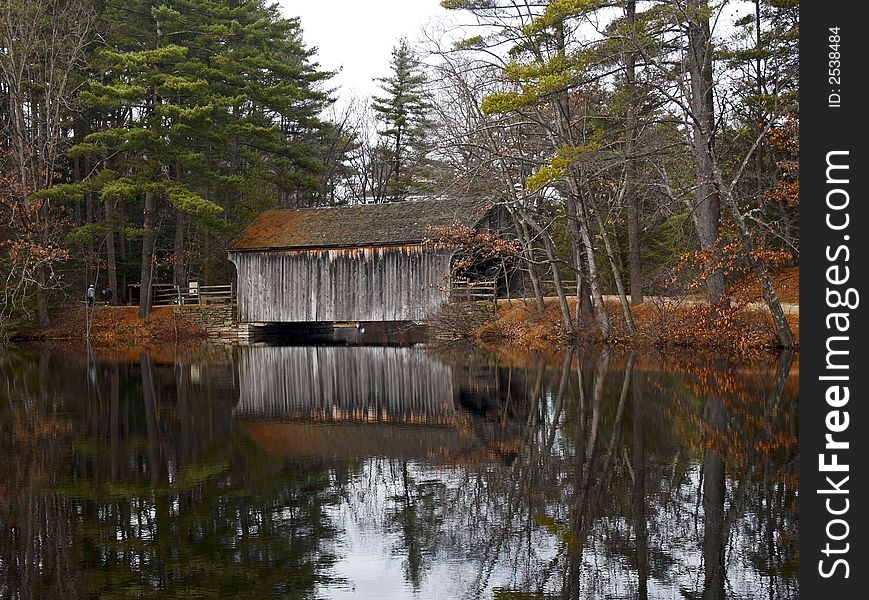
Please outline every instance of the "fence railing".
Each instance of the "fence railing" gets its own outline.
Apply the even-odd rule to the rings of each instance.
[[[540,282],[545,295],[556,295],[556,289],[554,279],[549,279]],[[577,281],[574,279],[563,279],[561,281],[563,288],[568,295],[574,294],[577,286]]]
[[[178,294],[178,286],[171,284],[154,284],[152,287],[152,305],[155,306],[177,304]]]
[[[152,288],[152,302],[153,306],[166,305],[185,305],[198,304],[202,305],[213,304],[234,304],[236,300],[236,292],[234,284],[201,286],[193,287],[181,287],[171,284],[155,284]]]
[[[450,302],[460,302],[495,301],[497,296],[497,289],[495,280],[478,280],[456,279],[451,282],[450,291]]]

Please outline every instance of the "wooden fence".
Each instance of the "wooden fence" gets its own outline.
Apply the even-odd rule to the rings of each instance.
[[[215,285],[179,288],[179,286],[171,284],[156,284],[152,287],[153,293],[152,305],[156,306],[165,305],[185,305],[198,304],[202,305],[213,304],[236,304],[236,289],[233,283],[225,285]]]
[[[461,302],[496,301],[498,290],[495,280],[478,280],[456,279],[452,281],[450,292],[450,302]],[[556,296],[556,288],[552,279],[542,279],[540,284],[543,295],[549,297]],[[563,279],[562,284],[565,293],[569,296],[576,295],[576,279]],[[530,281],[525,284],[524,294],[521,289],[514,297],[533,297]]]
[[[544,296],[557,296],[555,284],[553,279],[545,279],[540,281],[541,288]],[[562,279],[562,286],[567,296],[576,295],[577,282],[575,279]],[[528,296],[532,296],[530,283],[529,282],[527,293]]]
[[[450,302],[466,302],[489,301],[494,302],[497,297],[497,288],[495,280],[482,280],[454,279],[451,284],[450,289]]]

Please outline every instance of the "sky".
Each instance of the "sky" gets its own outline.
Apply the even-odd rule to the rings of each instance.
[[[420,37],[422,28],[446,13],[437,0],[278,0],[285,17],[300,16],[304,39],[309,47],[318,47],[317,60],[325,70],[341,70],[330,82],[337,90],[335,95],[345,102],[349,95],[368,97],[378,92],[378,86],[374,79],[388,75],[391,50],[402,36],[412,41]]]
[[[303,30],[303,38],[308,47],[318,47],[316,59],[322,69],[339,71],[327,84],[335,89],[336,107],[346,106],[351,98],[367,99],[380,92],[376,78],[388,76],[391,51],[402,36],[413,42],[422,38],[422,29],[441,21],[455,22],[456,15],[440,7],[440,0],[277,0],[285,17],[300,17]],[[729,2],[717,27],[717,34],[729,35],[736,14],[754,8],[750,2]]]

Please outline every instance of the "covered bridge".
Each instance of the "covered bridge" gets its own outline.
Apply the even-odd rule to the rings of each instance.
[[[229,258],[237,268],[239,320],[245,323],[376,321],[417,321],[427,319],[449,298],[450,268],[453,252],[426,243],[433,228],[459,225],[489,229],[500,226],[498,212],[476,201],[452,199],[293,210],[271,210],[260,215],[229,248]]]

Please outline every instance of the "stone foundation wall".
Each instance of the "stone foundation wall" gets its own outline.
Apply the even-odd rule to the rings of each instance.
[[[174,306],[176,316],[207,332],[209,337],[218,338],[233,338],[238,337],[238,325],[236,315],[236,306],[229,304],[212,304],[210,305],[192,305]]]

